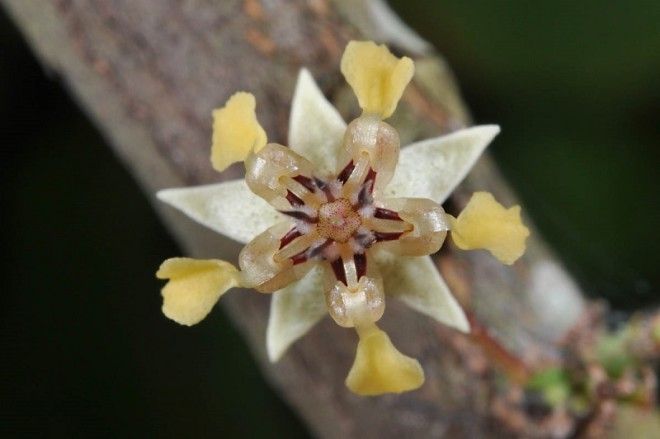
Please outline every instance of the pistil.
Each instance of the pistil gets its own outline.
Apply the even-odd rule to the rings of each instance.
[[[333,202],[323,204],[319,209],[318,214],[319,221],[317,227],[318,233],[322,236],[337,242],[344,243],[348,241],[361,225],[362,221],[361,217],[353,208],[350,202],[343,197]]]

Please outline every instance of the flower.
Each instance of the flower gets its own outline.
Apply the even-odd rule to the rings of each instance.
[[[214,112],[214,129],[211,162],[219,172],[234,162],[244,161],[246,172],[245,179],[204,186],[163,190],[157,197],[219,233],[246,244],[239,256],[240,270],[226,261],[174,258],[163,262],[156,277],[169,280],[163,290],[163,314],[182,325],[194,325],[204,318],[227,289],[244,286],[273,295],[267,334],[267,349],[271,361],[277,361],[294,341],[301,337],[328,312],[341,327],[356,328],[359,338],[355,361],[345,382],[349,389],[361,396],[403,392],[421,387],[425,376],[418,361],[399,352],[376,323],[384,313],[387,296],[398,298],[412,308],[460,331],[469,332],[468,321],[428,255],[438,252],[449,231],[459,249],[487,249],[504,263],[511,264],[523,254],[529,230],[521,223],[519,206],[505,210],[489,193],[477,192],[457,219],[445,213],[441,205],[499,131],[495,125],[478,126],[413,144],[400,151],[398,132],[383,120],[392,114],[415,70],[411,59],[394,57],[385,46],[353,41],[346,48],[340,68],[356,95],[364,113],[346,126],[334,107],[327,101],[307,70],[300,71],[292,106],[289,134],[290,147],[268,142],[255,114],[255,98],[244,91],[231,96],[224,107]]]

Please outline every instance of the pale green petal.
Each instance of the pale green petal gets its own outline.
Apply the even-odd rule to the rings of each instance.
[[[404,257],[383,253],[377,255],[378,264],[383,277],[386,295],[400,299],[410,307],[423,314],[427,315],[444,324],[464,332],[469,332],[469,324],[463,311],[439,273],[431,258],[427,256],[421,257]]]
[[[327,313],[323,291],[323,268],[317,265],[305,277],[283,289],[275,292],[271,300],[270,315],[268,323],[266,344],[269,358],[272,363],[279,360],[291,344],[304,335]]]
[[[244,180],[235,180],[223,183],[184,188],[178,188],[162,190],[156,194],[159,199],[178,209],[199,223],[238,242],[245,243],[251,241],[254,237],[285,217],[275,210],[265,201],[250,191]]]
[[[335,163],[338,152],[346,127],[345,123],[335,108],[324,96],[308,70],[302,69],[299,74],[292,104],[289,128],[289,146],[295,151],[314,163],[319,174],[329,174],[335,172]]]
[[[444,202],[457,185],[463,180],[487,146],[500,131],[499,125],[483,125],[461,130],[448,135],[414,143],[401,150],[399,162],[392,180],[385,190],[385,195],[389,197],[408,197],[429,198],[440,204]]]

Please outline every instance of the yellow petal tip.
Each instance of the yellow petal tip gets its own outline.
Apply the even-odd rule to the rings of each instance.
[[[156,277],[169,280],[161,292],[163,299],[162,311],[165,316],[182,325],[191,326],[198,323],[205,318],[222,295],[231,288],[238,285],[238,270],[230,263],[219,260],[199,260],[187,258],[172,258],[163,262],[157,272]]]
[[[232,95],[223,108],[213,110],[213,130],[211,154],[211,163],[216,170],[222,171],[235,162],[243,161],[251,152],[260,150],[267,142],[266,134],[257,119],[255,111],[256,107],[256,100],[252,94],[245,92],[239,92]]]
[[[366,331],[361,330],[355,361],[345,381],[346,386],[354,393],[365,396],[374,396],[389,393],[400,393],[417,389],[424,383],[424,372],[418,361],[402,354],[394,347],[386,333],[374,325]]]
[[[504,264],[511,265],[524,254],[526,247],[526,240],[530,233],[529,229],[522,223],[520,206],[514,206],[508,209],[499,204],[489,192],[475,192],[468,204],[458,217],[452,221],[451,233],[454,243],[463,250],[486,249]]]
[[[376,114],[384,119],[392,115],[406,87],[414,75],[414,62],[408,57],[398,58],[392,54],[385,45],[378,45],[370,41],[350,41],[346,48],[341,61],[341,69],[342,73],[354,91],[364,112]]]

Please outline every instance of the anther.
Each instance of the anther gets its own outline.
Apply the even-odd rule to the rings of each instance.
[[[305,222],[311,223],[315,223],[319,220],[318,219],[317,217],[313,217],[301,211],[296,210],[292,210],[290,211],[280,211],[280,213]]]
[[[341,282],[345,285],[347,285],[346,275],[344,270],[344,266],[343,262],[341,258],[338,258],[330,262],[330,264],[333,270],[336,279]]]
[[[291,204],[292,207],[298,207],[305,204],[303,200],[289,190],[287,190],[287,194],[286,197],[287,201]]]
[[[335,201],[335,196],[332,191],[329,184],[328,184],[324,181],[320,179],[315,177],[314,180],[315,185],[323,192],[326,197],[326,201],[329,202]]]
[[[376,231],[375,233],[374,231],[375,238],[377,242],[396,240],[400,238],[403,234],[405,232],[380,232]]]
[[[337,178],[341,183],[346,183],[346,182],[352,173],[355,167],[355,163],[351,160],[347,166],[340,172]]]
[[[391,210],[383,208],[376,208],[373,216],[376,218],[390,220],[396,220],[400,221],[402,220],[399,215],[398,212]]]
[[[296,227],[293,227],[290,231],[285,234],[280,240],[280,245],[279,249],[281,249],[295,239],[303,235],[302,234]]]
[[[315,179],[310,178],[302,175],[298,175],[292,178],[299,183],[311,192],[315,192],[316,190],[317,185],[315,183]]]
[[[362,276],[366,275],[367,269],[367,258],[365,253],[356,253],[353,258],[356,269],[358,281]]]
[[[371,168],[370,168],[368,173],[365,179],[365,185],[367,182],[371,182],[369,192],[370,190],[370,195],[373,191],[373,189],[375,184],[375,180],[377,175],[376,171]]]

